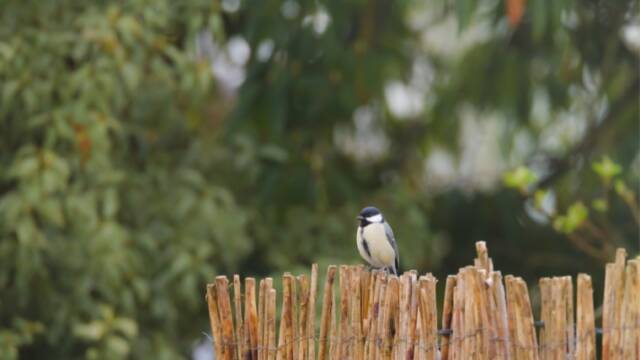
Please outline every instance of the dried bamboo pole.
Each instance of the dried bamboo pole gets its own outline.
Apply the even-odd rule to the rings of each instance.
[[[509,319],[509,325],[511,344],[511,354],[514,359],[538,359],[538,349],[535,332],[533,317],[527,288],[525,282],[520,278],[516,278],[508,274],[505,278],[507,298],[507,308]]]
[[[324,288],[323,300],[321,318],[321,322],[319,342],[318,360],[327,360],[329,352],[328,347],[328,333],[331,325],[330,321],[333,304],[333,285],[335,278],[336,266],[331,264],[328,268]]]
[[[339,341],[340,340],[337,335],[339,327],[337,320],[337,312],[338,304],[336,300],[336,296],[335,291],[332,295],[332,300],[331,300],[334,305],[332,307],[330,328],[329,343],[329,349],[330,359],[338,359]]]
[[[374,283],[373,278],[371,272],[366,270],[363,266],[359,266],[360,278],[361,304],[361,308],[360,312],[362,321],[362,331],[364,336],[366,337],[368,327],[367,326],[367,318],[372,301],[371,296],[372,291]]]
[[[350,283],[350,272],[348,266],[342,264],[339,269],[340,300],[340,323],[338,335],[338,359],[348,359],[350,356],[348,342],[351,336],[351,333],[349,317],[349,311],[350,293],[349,289]]]
[[[290,300],[291,306],[291,336],[288,342],[290,352],[292,356],[291,359],[298,360],[298,346],[297,342],[300,341],[298,329],[297,325],[298,323],[298,301],[297,291],[296,278],[289,273],[287,273],[291,278],[290,282],[291,282]]]
[[[402,359],[410,360],[414,359],[416,340],[416,330],[418,315],[419,299],[417,277],[417,273],[410,272],[408,277],[409,279],[410,296],[409,303],[408,330],[407,328],[407,349]]]
[[[463,343],[463,351],[465,355],[465,358],[474,358],[478,356],[476,349],[480,346],[479,321],[476,307],[477,303],[474,298],[474,294],[476,287],[475,281],[476,277],[474,276],[475,268],[470,265],[462,270],[461,275],[466,283],[464,300],[465,302],[464,331],[462,334],[464,340]]]
[[[595,343],[595,322],[593,302],[593,291],[590,276],[583,274],[579,274],[577,280],[577,298],[576,302],[577,308],[577,337],[576,360],[595,360],[596,356]]]
[[[559,359],[564,357],[565,333],[564,323],[566,319],[563,305],[565,301],[562,297],[563,293],[561,279],[556,277],[551,278],[544,278],[540,280],[541,298],[541,319],[544,323],[544,327],[541,331],[540,344],[541,353],[540,354],[542,359]]]
[[[363,275],[363,270],[361,266],[355,266],[351,268],[351,281],[350,286],[353,292],[350,305],[351,327],[354,336],[353,349],[353,359],[358,360],[364,360],[364,351],[363,347],[364,345],[362,315],[362,294],[361,279]]]
[[[488,314],[490,305],[489,294],[487,287],[487,282],[490,278],[485,269],[480,269],[476,268],[472,270],[471,274],[475,276],[474,281],[473,297],[475,300],[475,317],[477,333],[477,354],[479,359],[495,359],[495,346],[492,351],[492,342],[489,340],[495,338],[496,328],[492,314]]]
[[[245,354],[244,358],[257,359],[258,335],[258,325],[256,305],[255,294],[255,278],[245,278],[245,329],[244,334],[245,338],[249,340],[247,349],[245,347]]]
[[[371,359],[378,359],[381,355],[383,329],[384,325],[384,312],[386,304],[386,291],[388,280],[387,274],[382,271],[377,275],[380,276],[380,284],[378,298],[377,314],[373,319],[377,321],[372,325],[375,331],[375,336],[373,340],[373,350],[371,354]]]
[[[245,342],[244,336],[244,327],[242,315],[241,286],[239,274],[235,274],[233,278],[234,292],[234,305],[236,328],[236,348],[238,359],[241,359],[244,353],[244,349],[248,348],[248,337]]]
[[[476,248],[477,258],[473,260],[475,266],[480,269],[484,269],[487,275],[491,274],[493,270],[493,265],[492,260],[488,257],[488,252],[485,241],[479,241],[475,243]]]
[[[384,299],[383,315],[382,318],[380,332],[382,338],[381,343],[382,347],[380,352],[382,360],[391,360],[393,344],[393,339],[391,335],[391,328],[393,325],[393,315],[396,313],[395,308],[397,304],[397,297],[399,286],[397,276],[388,276],[388,283]]]
[[[419,302],[422,337],[425,348],[421,350],[427,360],[436,360],[438,352],[437,343],[437,318],[436,295],[436,284],[437,280],[430,274],[421,277],[419,283]]]
[[[222,346],[221,341],[222,337],[221,333],[222,333],[221,323],[218,312],[217,296],[215,286],[215,284],[208,284],[207,286],[206,301],[207,299],[208,310],[213,341],[214,350],[217,355],[222,353]]]
[[[309,335],[307,323],[308,322],[309,285],[307,276],[303,274],[297,277],[300,290],[298,293],[298,301],[300,308],[299,314],[298,333],[299,339],[297,357],[299,359],[307,359],[308,353],[308,341]]]
[[[566,330],[567,324],[566,305],[567,301],[564,297],[565,293],[564,289],[565,287],[563,278],[559,277],[554,277],[552,280],[552,293],[553,313],[554,317],[551,319],[554,325],[554,338],[550,344],[552,348],[551,355],[552,353],[552,359],[559,360],[563,360],[566,355],[567,337]]]
[[[624,271],[626,252],[624,249],[618,249],[616,253],[616,258],[614,263],[610,263],[606,265],[605,278],[605,287],[603,309],[603,318],[602,322],[603,332],[602,360],[614,360],[621,359],[622,350],[620,344],[620,335],[621,315],[624,286]]]
[[[216,286],[218,309],[222,326],[222,354],[224,360],[231,360],[236,358],[234,332],[231,307],[228,290],[228,280],[226,276],[218,276],[216,279]]]
[[[464,349],[462,345],[464,332],[464,292],[465,282],[463,277],[459,274],[456,279],[456,284],[454,287],[454,295],[452,319],[452,334],[450,338],[450,350],[449,359],[457,360],[464,359]]]
[[[553,338],[547,335],[551,328],[551,324],[547,325],[546,321],[550,321],[552,316],[551,313],[552,306],[551,299],[551,278],[544,277],[539,280],[540,298],[540,304],[541,308],[540,313],[540,318],[545,326],[541,328],[539,332],[540,354],[540,359],[546,359],[548,355],[547,353],[551,349],[545,344]]]
[[[636,259],[628,261],[626,269],[625,280],[625,290],[623,306],[621,344],[622,350],[622,359],[640,358],[640,261]]]
[[[365,359],[373,359],[374,353],[375,341],[377,334],[376,329],[377,319],[379,314],[379,310],[381,278],[381,274],[375,270],[371,276],[372,284],[373,286],[370,295],[371,303],[369,307],[368,315],[366,325],[367,333],[367,337],[365,341]]]
[[[308,328],[307,332],[309,336],[308,345],[308,356],[309,360],[315,360],[315,334],[316,304],[317,289],[318,275],[318,265],[314,263],[311,269],[311,276],[309,293],[308,316]]]
[[[276,342],[276,304],[277,294],[274,288],[270,287],[268,293],[266,313],[267,321],[265,335],[265,346],[268,351],[266,354],[266,360],[275,360],[277,355]]]
[[[266,287],[266,283],[265,279],[261,279],[259,283],[258,300],[258,331],[257,354],[257,360],[263,360],[264,338],[265,316],[266,298],[265,291]]]
[[[496,334],[497,338],[496,345],[496,359],[510,359],[511,357],[509,343],[510,343],[507,311],[505,290],[500,271],[492,271],[491,293],[492,301],[495,305],[495,314]]]
[[[283,277],[283,299],[282,316],[281,320],[284,324],[284,338],[283,355],[282,359],[289,360],[293,359],[294,336],[293,315],[293,308],[295,304],[293,304],[293,277],[290,273],[286,273]]]
[[[442,328],[450,329],[452,324],[453,298],[453,294],[456,282],[456,276],[452,275],[448,275],[446,280],[443,306],[442,321]],[[449,358],[449,349],[450,335],[444,335],[440,338],[441,346],[441,357],[445,360]]]
[[[288,340],[285,327],[286,323],[284,318],[289,306],[289,293],[285,284],[286,280],[285,281],[286,275],[284,273],[282,283],[282,289],[283,293],[279,327],[277,341],[276,360],[286,360],[286,342]]]
[[[370,273],[369,277],[370,281],[367,285],[367,300],[366,311],[362,313],[365,315],[365,320],[363,326],[363,331],[366,337],[365,340],[365,358],[369,359],[371,354],[369,350],[370,345],[373,340],[372,335],[372,324],[374,324],[373,319],[374,313],[378,311],[374,307],[376,303],[379,286],[379,280],[378,271],[375,270]]]
[[[564,331],[567,344],[566,350],[569,357],[575,357],[575,334],[574,313],[573,290],[572,278],[569,276],[562,277],[563,283],[563,296],[566,300],[565,305],[565,311],[566,319]]]
[[[270,293],[273,288],[273,280],[270,276],[264,279],[264,292],[265,296],[264,311],[265,322],[264,326],[263,335],[262,345],[264,349],[262,352],[262,357],[258,360],[268,360],[269,354],[269,337],[268,328],[269,324],[268,313],[269,309]],[[271,346],[275,346],[275,343],[271,343]]]
[[[401,360],[406,356],[407,348],[407,344],[406,340],[408,337],[408,333],[410,309],[411,283],[410,274],[406,271],[400,278],[399,305],[399,319],[400,325],[397,331],[398,337],[400,340],[397,344],[397,350],[394,358],[397,360]]]

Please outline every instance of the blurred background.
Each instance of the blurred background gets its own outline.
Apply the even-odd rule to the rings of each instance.
[[[616,247],[625,246],[631,256],[639,255],[639,84],[640,22],[638,1],[574,0],[311,1],[307,0],[61,1],[9,0],[0,4],[0,358],[54,359],[189,358],[199,343],[198,354],[206,359],[208,322],[204,299],[205,284],[221,273],[260,277],[307,270],[310,264],[362,263],[355,248],[356,215],[366,204],[380,207],[394,228],[399,245],[401,268],[433,273],[441,279],[473,261],[475,240],[486,240],[497,270],[526,277],[534,296],[538,277],[588,272],[594,277],[596,304],[601,302],[604,267]]]

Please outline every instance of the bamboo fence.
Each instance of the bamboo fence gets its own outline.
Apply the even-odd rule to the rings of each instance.
[[[539,321],[535,321],[527,286],[523,279],[495,271],[484,242],[477,242],[477,256],[473,266],[464,267],[446,279],[441,317],[436,304],[436,278],[430,274],[420,276],[416,271],[409,271],[397,277],[381,271],[367,271],[363,266],[329,265],[324,283],[319,324],[315,322],[317,314],[318,267],[314,263],[309,277],[302,275],[295,277],[288,272],[283,275],[280,314],[276,312],[277,293],[272,278],[260,279],[256,303],[256,279],[245,278],[243,295],[239,276],[234,276],[232,285],[225,276],[218,276],[214,283],[208,285],[206,295],[216,359],[233,360],[363,359],[424,360],[449,359],[597,359],[596,334],[602,334],[600,358],[607,360],[640,359],[640,260],[627,260],[624,248],[617,251],[615,262],[606,265],[602,320],[602,328],[595,328],[593,293],[590,275],[578,274],[574,301],[574,285],[571,276],[543,278],[539,281],[541,304]],[[229,290],[233,285],[233,299]]]

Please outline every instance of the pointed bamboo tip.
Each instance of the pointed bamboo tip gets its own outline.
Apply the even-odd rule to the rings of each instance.
[[[623,248],[618,248],[616,252],[615,263],[618,264],[624,264],[627,254],[626,250]]]

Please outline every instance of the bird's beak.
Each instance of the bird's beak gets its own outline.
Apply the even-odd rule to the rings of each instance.
[[[358,220],[364,220],[364,217],[360,215],[359,215],[355,218]]]

